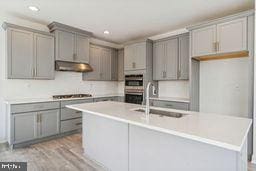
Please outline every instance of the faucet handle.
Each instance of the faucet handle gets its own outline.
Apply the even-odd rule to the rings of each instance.
[[[153,88],[152,92],[153,90],[153,95],[157,95],[157,91],[155,86],[153,84]]]

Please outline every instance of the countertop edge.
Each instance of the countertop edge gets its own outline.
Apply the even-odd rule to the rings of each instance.
[[[187,134],[178,132],[177,131],[169,130],[162,128],[154,126],[151,126],[146,124],[140,123],[133,121],[128,120],[117,117],[110,116],[105,114],[94,112],[88,110],[82,109],[75,107],[72,105],[68,105],[65,107],[72,109],[88,113],[106,118],[134,125],[146,128],[157,131],[169,134],[180,137],[192,140],[199,142],[205,143],[211,145],[212,145],[223,148],[229,150],[235,151],[237,152],[241,152],[243,144],[245,143],[246,135],[244,138],[241,145],[240,146],[232,145],[230,144],[204,138],[197,136]],[[248,132],[250,128],[249,126],[248,130]]]

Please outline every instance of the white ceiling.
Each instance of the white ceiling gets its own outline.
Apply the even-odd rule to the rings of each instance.
[[[202,21],[219,17],[254,8],[254,0],[0,0],[0,10],[19,17],[39,22],[44,24],[48,24],[53,21],[59,22],[93,32],[96,37],[118,43],[121,43],[135,39],[142,38],[178,29]],[[40,12],[32,12],[27,8],[30,4],[40,8]],[[110,30],[110,35],[104,35],[103,30]]]

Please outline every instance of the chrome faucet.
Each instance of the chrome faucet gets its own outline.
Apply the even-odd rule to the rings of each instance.
[[[145,112],[146,116],[146,120],[149,121],[150,106],[149,101],[149,91],[151,85],[153,89],[153,93],[151,94],[156,95],[156,89],[153,83],[149,82],[147,85],[146,92],[146,107]]]

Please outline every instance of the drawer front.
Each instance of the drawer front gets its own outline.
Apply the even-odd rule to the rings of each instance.
[[[60,103],[58,102],[44,102],[42,103],[37,103],[23,104],[11,105],[11,113],[20,113],[36,111],[45,110],[54,109],[58,109],[60,107]]]
[[[82,118],[78,118],[78,119],[67,120],[65,121],[61,121],[61,127],[60,129],[61,133],[67,132],[80,129],[82,128]]]
[[[94,98],[94,102],[107,101],[118,101],[118,97],[104,97],[100,98]]]
[[[81,111],[77,111],[72,109],[66,108],[62,108],[61,111],[61,120],[65,120],[70,119],[82,117],[82,113]]]
[[[84,99],[80,100],[75,100],[61,101],[61,106],[62,108],[66,106],[67,105],[72,105],[77,104],[88,103],[93,102],[93,99]]]
[[[189,104],[187,103],[178,102],[166,101],[162,101],[154,100],[153,102],[153,106],[167,108],[169,108],[183,110],[189,110]]]

